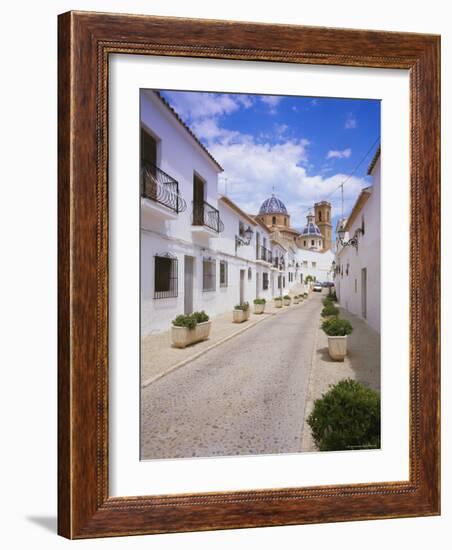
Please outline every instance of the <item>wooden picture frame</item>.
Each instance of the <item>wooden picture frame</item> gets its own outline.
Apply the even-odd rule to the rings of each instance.
[[[69,538],[80,538],[404,517],[436,515],[440,513],[440,425],[439,421],[440,271],[440,37],[431,35],[277,25],[81,12],[70,12],[59,16],[58,195],[59,222],[58,265],[59,314],[58,319],[58,454],[58,533]],[[411,140],[410,150],[410,434],[409,481],[196,494],[137,497],[110,497],[108,489],[108,166],[108,77],[109,55],[118,53],[267,61],[341,66],[407,69],[410,74]],[[429,232],[420,230],[428,222]]]

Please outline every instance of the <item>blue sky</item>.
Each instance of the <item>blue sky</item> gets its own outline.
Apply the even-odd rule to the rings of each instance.
[[[163,95],[223,167],[225,171],[220,176],[219,192],[225,193],[248,213],[256,214],[261,203],[275,190],[275,194],[285,203],[291,217],[292,227],[300,228],[305,224],[307,211],[316,201],[329,200],[333,208],[333,227],[341,212],[340,192],[334,190],[348,177],[344,190],[344,215],[348,214],[361,189],[372,182],[365,173],[377,146],[380,133],[380,102],[376,100],[365,100],[333,98],[253,95],[197,92],[161,91]],[[349,177],[360,162],[359,168]]]

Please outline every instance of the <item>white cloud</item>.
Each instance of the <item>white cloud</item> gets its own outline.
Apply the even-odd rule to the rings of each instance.
[[[282,98],[279,96],[267,96],[263,95],[265,96],[261,96],[261,101],[270,106],[273,107],[277,106],[280,102]]]
[[[249,96],[226,94],[201,93],[185,92],[166,92],[165,95],[178,114],[186,121],[194,121],[201,119],[215,117],[230,114],[236,111],[241,107],[248,108],[252,106],[253,102]]]
[[[346,128],[344,129],[353,129],[357,127],[357,121],[353,114],[351,113],[350,112],[347,116],[344,127]]]
[[[350,148],[347,148],[341,151],[339,150],[329,150],[326,156],[327,159],[336,158],[340,158],[338,159],[345,158],[350,158],[352,152]]]
[[[326,199],[332,203],[333,215],[339,214],[341,208],[339,186],[348,176],[344,174],[324,175],[308,175],[306,165],[308,158],[308,140],[289,140],[279,144],[265,143],[257,143],[251,136],[247,136],[242,140],[240,134],[235,136],[235,142],[217,142],[209,146],[209,150],[225,169],[224,176],[228,178],[228,195],[246,211],[255,215],[263,201],[270,196],[274,187],[276,195],[285,203],[291,217],[291,222],[294,227],[301,227],[305,225],[307,211],[315,202]],[[344,213],[349,212],[361,189],[369,184],[364,178],[351,177],[344,186]]]

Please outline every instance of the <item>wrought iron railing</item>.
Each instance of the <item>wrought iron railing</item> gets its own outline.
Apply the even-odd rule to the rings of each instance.
[[[172,177],[152,163],[148,161],[142,161],[141,170],[141,196],[147,198],[165,206],[171,210],[177,213],[183,212],[187,206],[185,201],[179,193],[179,183]]]
[[[219,233],[224,230],[224,225],[220,218],[219,211],[214,207],[205,201],[201,202],[197,202],[193,201],[193,213],[192,224],[198,226],[205,226]]]
[[[259,247],[258,255],[258,259],[270,263],[272,263],[272,251],[263,246]]]

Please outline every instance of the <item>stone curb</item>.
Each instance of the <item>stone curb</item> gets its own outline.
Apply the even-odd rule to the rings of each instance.
[[[301,306],[307,301],[305,300],[299,304],[293,304],[289,307],[283,308],[278,312],[272,312],[265,315],[250,324],[248,324],[241,329],[221,339],[212,345],[181,361],[172,366],[167,370],[155,376],[148,379],[141,383],[141,388],[144,389],[153,383],[190,362],[191,361],[196,359],[215,348],[238,335],[243,333],[260,323],[274,316],[280,315],[284,312],[291,311],[292,306]]]

